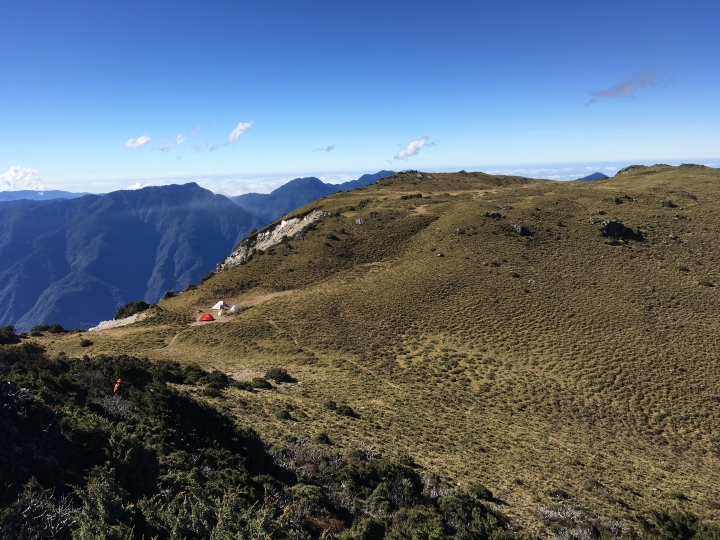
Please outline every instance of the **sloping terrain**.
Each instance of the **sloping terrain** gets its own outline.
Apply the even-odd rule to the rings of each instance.
[[[28,204],[0,209],[0,325],[15,324],[21,331],[42,323],[58,323],[71,328],[87,328],[113,316],[118,305],[141,298],[154,303],[169,289],[181,289],[201,278],[241,239],[255,226],[255,218],[224,197],[193,184],[180,186],[150,187],[135,191],[120,191],[101,196],[90,195],[70,200]]]
[[[199,288],[162,302],[153,315],[132,326],[92,334],[92,345],[80,348],[78,336],[36,338],[52,354],[76,355],[124,352],[147,357],[200,363],[246,381],[274,366],[286,368],[299,383],[242,399],[220,398],[218,402],[244,425],[252,425],[264,439],[281,444],[327,436],[338,448],[359,448],[396,457],[409,454],[423,469],[454,485],[487,484],[515,522],[538,531],[562,520],[587,529],[596,517],[617,519],[621,530],[639,522],[654,509],[688,510],[710,520],[720,519],[720,375],[718,371],[720,172],[716,168],[656,166],[630,169],[612,179],[564,183],[470,173],[444,174],[400,173],[360,190],[333,195],[294,212],[290,217],[318,209],[329,214],[300,233],[205,281]],[[192,325],[199,310],[206,310],[219,299],[240,305],[247,298],[256,298],[241,313],[204,325]],[[357,417],[337,415],[339,406],[347,404]]]

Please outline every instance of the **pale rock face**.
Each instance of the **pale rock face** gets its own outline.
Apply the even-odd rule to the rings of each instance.
[[[284,237],[292,237],[298,234],[307,226],[328,214],[320,210],[314,210],[304,216],[283,221],[279,224],[272,227],[269,227],[255,235],[244,240],[225,260],[218,264],[213,273],[217,274],[222,271],[242,264],[248,260],[256,250],[266,250],[280,243]]]
[[[148,316],[148,311],[143,311],[145,312],[138,313],[122,319],[116,320],[102,321],[96,326],[88,329],[89,332],[101,330],[107,330],[120,327],[126,326],[140,321],[144,319]]]

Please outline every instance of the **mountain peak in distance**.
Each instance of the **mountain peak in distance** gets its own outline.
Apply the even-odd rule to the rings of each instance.
[[[576,179],[579,181],[591,181],[593,180],[609,178],[608,176],[604,174],[599,172],[596,172],[589,175]]]

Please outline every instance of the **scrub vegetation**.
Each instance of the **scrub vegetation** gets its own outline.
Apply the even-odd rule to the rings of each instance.
[[[92,333],[92,349],[81,349],[77,336],[44,334],[27,340],[45,347],[52,358],[127,354],[220,372],[236,385],[206,392],[191,385],[177,390],[220,411],[241,429],[254,431],[277,465],[280,447],[310,449],[348,457],[358,452],[415,470],[426,493],[436,481],[438,502],[401,502],[376,517],[386,533],[363,529],[366,538],[402,533],[401,516],[429,507],[444,528],[407,533],[407,538],[435,538],[462,533],[442,511],[443,496],[466,497],[493,512],[482,519],[531,536],[573,538],[645,537],[652,538],[716,538],[713,525],[720,517],[720,375],[718,371],[720,173],[715,169],[693,166],[636,168],[608,180],[562,183],[461,172],[453,174],[399,173],[368,187],[324,198],[289,215],[320,208],[329,215],[242,265],[208,277],[199,287],[163,301],[141,322],[119,329]],[[307,534],[359,535],[358,514],[333,513],[336,524],[325,523]],[[204,325],[190,323],[220,298],[242,310]],[[478,484],[490,489],[493,501],[471,495]]]

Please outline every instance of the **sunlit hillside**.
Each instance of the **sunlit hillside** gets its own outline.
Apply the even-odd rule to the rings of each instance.
[[[294,212],[289,218],[320,208],[328,215],[243,264],[212,275],[196,288],[162,302],[140,323],[108,331],[32,338],[53,354],[72,356],[125,353],[215,367],[238,380],[250,380],[273,367],[284,367],[298,382],[251,394],[230,388],[212,401],[275,444],[328,439],[336,450],[360,448],[394,457],[411,456],[426,472],[456,486],[480,482],[492,490],[504,512],[531,531],[550,526],[556,509],[632,523],[652,509],[685,509],[710,520],[720,519],[720,348],[720,170],[694,166],[656,166],[630,170],[607,180],[562,183],[473,173],[433,174],[412,171],[397,174],[365,188],[329,196]],[[219,299],[242,309],[210,323],[194,322]],[[350,407],[356,417],[337,414],[342,404]],[[606,229],[608,219],[624,224]]]

